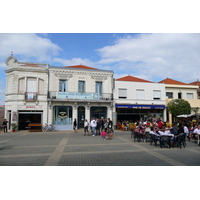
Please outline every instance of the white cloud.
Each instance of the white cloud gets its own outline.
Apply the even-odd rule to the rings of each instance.
[[[48,39],[39,35],[32,33],[21,33],[17,34],[13,33],[4,33],[0,34],[0,58],[5,59],[9,56],[12,51],[15,55],[13,56],[18,55],[27,61],[28,61],[28,58],[32,58],[31,59],[35,58],[40,62],[47,61],[51,61],[51,56],[56,56],[61,49],[58,45],[57,45],[53,43]]]
[[[77,58],[73,58],[70,60],[59,58],[54,58],[53,61],[56,62],[63,64],[61,65],[70,66],[78,65],[82,64],[83,65],[92,67],[94,64],[93,62],[88,59]]]
[[[200,50],[200,34],[142,34],[134,36],[129,36],[122,38],[118,38],[115,44],[111,46],[106,46],[102,48],[97,50],[102,59],[98,63],[103,65],[105,64],[114,65],[115,72],[119,74],[121,73],[124,74],[124,69],[128,74],[134,72],[135,75],[142,77],[150,78],[151,81],[159,81],[168,77],[176,79],[180,81],[187,82],[191,82],[195,80],[200,77],[200,73],[197,73],[199,69],[200,63],[200,58],[199,54]]]

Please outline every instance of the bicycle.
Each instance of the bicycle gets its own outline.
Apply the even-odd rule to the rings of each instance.
[[[49,125],[45,123],[45,125],[42,129],[43,132],[51,131],[55,131],[55,126],[52,124]]]

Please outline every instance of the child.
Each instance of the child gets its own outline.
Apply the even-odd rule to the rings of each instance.
[[[104,131],[106,130],[102,130],[101,134],[100,135],[102,136],[102,140],[105,140],[105,136],[108,134]]]

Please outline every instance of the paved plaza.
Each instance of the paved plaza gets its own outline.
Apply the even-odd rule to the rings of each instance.
[[[78,130],[77,134],[72,131],[40,132],[33,132],[21,131],[13,133],[9,133],[5,134],[1,132],[0,137],[0,166],[200,166],[200,146],[192,140],[193,141],[187,142],[186,148],[173,148],[169,149],[165,147],[161,149],[159,146],[150,146],[150,142],[134,142],[133,138],[131,138],[129,131],[115,131],[115,135],[112,140],[102,140],[100,136],[83,136],[83,130]]]

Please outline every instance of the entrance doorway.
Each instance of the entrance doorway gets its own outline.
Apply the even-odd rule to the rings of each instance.
[[[85,107],[83,106],[79,106],[78,109],[78,128],[84,128],[85,113]]]
[[[36,115],[36,113],[32,114],[33,113],[27,113],[25,114],[19,113],[19,119],[18,126],[18,130],[27,130],[28,124],[31,123],[41,123],[42,115],[41,113],[37,113]]]

